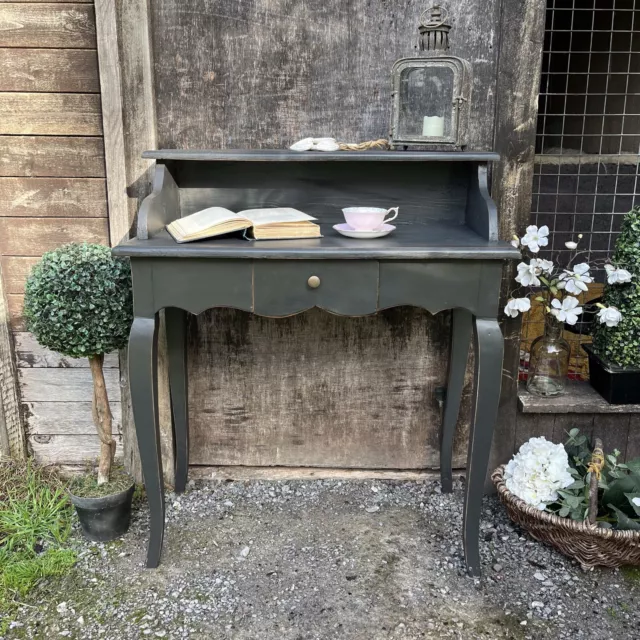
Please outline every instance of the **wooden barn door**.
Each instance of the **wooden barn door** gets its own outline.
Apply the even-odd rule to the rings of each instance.
[[[146,189],[145,165],[136,158],[145,144],[165,148],[283,148],[304,136],[333,136],[342,141],[358,142],[387,136],[390,116],[390,70],[395,59],[416,54],[417,28],[425,3],[417,0],[398,2],[349,0],[135,0],[121,5],[121,48],[130,193]],[[191,321],[189,365],[193,465],[206,466],[230,465],[416,469],[437,466],[440,411],[435,389],[445,385],[450,328],[448,312],[432,316],[418,309],[403,308],[360,319],[339,318],[316,310],[288,319],[266,319],[231,310],[210,311]],[[496,0],[451,0],[447,7],[453,21],[450,52],[473,63],[473,87],[469,149],[490,150],[493,145],[500,3]],[[466,411],[459,428],[459,442],[466,443]],[[455,466],[464,466],[464,450],[456,447]]]

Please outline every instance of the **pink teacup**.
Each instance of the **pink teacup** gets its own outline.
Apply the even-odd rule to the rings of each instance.
[[[349,207],[342,209],[346,222],[352,229],[360,231],[371,231],[378,230],[382,225],[395,219],[398,215],[399,206],[388,209],[373,207]],[[385,216],[391,212],[395,212],[392,217],[385,219]]]

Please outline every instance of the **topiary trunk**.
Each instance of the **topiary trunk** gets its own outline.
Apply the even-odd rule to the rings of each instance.
[[[103,370],[104,354],[89,356],[94,390],[92,408],[94,422],[101,442],[98,471],[98,486],[109,482],[111,466],[115,455],[116,443],[112,436],[112,426],[113,418],[110,408]]]

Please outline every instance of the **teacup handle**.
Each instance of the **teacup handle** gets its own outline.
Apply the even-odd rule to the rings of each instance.
[[[395,212],[393,216],[389,218],[387,218],[383,220],[383,224],[385,224],[393,220],[398,216],[399,208],[400,207],[393,207],[389,209],[388,208],[387,214],[393,211]]]

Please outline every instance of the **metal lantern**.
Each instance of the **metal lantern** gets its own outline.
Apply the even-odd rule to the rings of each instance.
[[[394,64],[392,72],[393,90],[393,111],[390,143],[392,147],[412,145],[431,145],[441,147],[453,147],[462,149],[467,143],[469,104],[471,93],[471,66],[466,60],[441,53],[448,50],[450,25],[446,24],[446,13],[439,7],[433,7],[423,13],[420,26],[420,50],[427,52],[426,56],[400,59]]]

